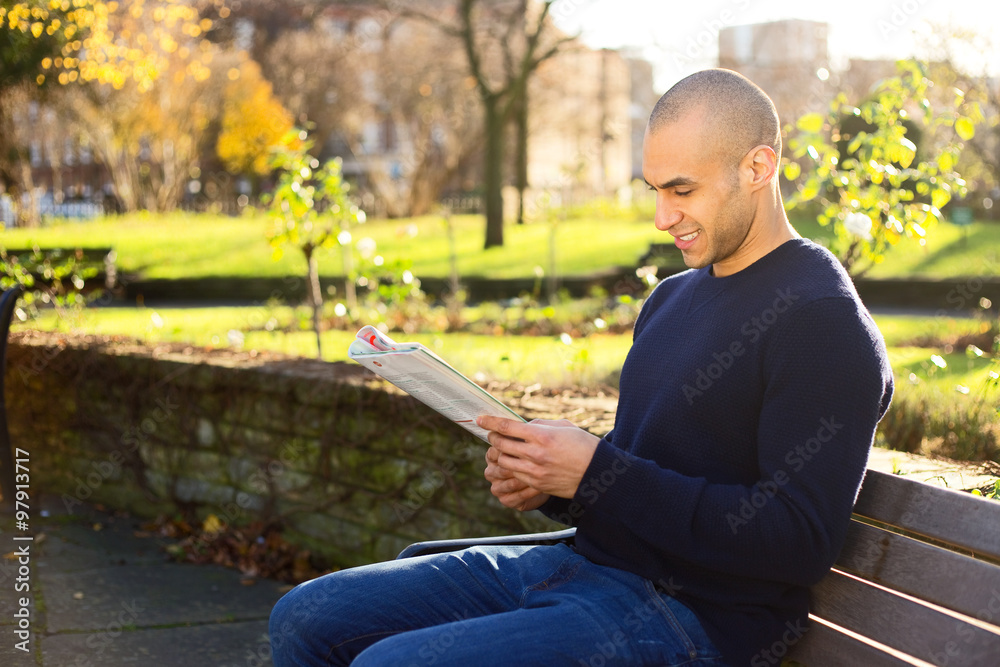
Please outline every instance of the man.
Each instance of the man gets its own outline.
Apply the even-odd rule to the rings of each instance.
[[[554,665],[774,665],[805,633],[809,587],[823,577],[841,548],[876,427],[892,396],[892,377],[881,336],[833,255],[796,234],[785,216],[778,185],[781,139],[775,107],[759,88],[735,72],[710,69],[682,80],[662,97],[651,114],[643,146],[644,177],[656,194],[656,227],[671,234],[691,270],[664,280],[649,298],[636,321],[633,346],[623,367],[615,429],[601,439],[563,421],[517,422],[483,416],[479,424],[491,431],[485,475],[503,505],[521,510],[539,509],[552,518],[578,527],[575,545],[485,548],[347,570],[301,585],[280,601],[270,619],[275,665]]]

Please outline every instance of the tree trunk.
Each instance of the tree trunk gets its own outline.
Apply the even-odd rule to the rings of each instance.
[[[33,228],[40,226],[40,204],[37,190],[34,185],[31,168],[30,157],[25,156],[20,163],[22,196],[13,198],[16,222],[16,226]],[[24,202],[24,195],[28,197]]]
[[[318,268],[318,261],[315,255],[314,248],[310,246],[305,246],[302,249],[307,261],[307,290],[308,300],[313,312],[313,327],[316,338],[317,348],[317,358],[321,359],[322,355],[320,321],[322,306],[322,296],[319,279]]]
[[[485,249],[503,246],[503,210],[502,191],[504,119],[498,108],[500,103],[495,96],[483,100],[485,108],[485,129],[484,199],[486,219],[486,228]]]
[[[518,203],[517,224],[524,224],[525,192],[528,186],[528,119],[529,107],[526,86],[516,107],[516,135],[517,147],[515,184],[518,192]]]

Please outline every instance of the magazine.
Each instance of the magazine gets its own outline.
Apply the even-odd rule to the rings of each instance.
[[[418,343],[398,343],[370,325],[359,330],[348,351],[348,356],[486,442],[488,432],[475,424],[475,417],[482,415],[500,416],[521,421],[526,421],[489,393],[446,362],[426,347]]]

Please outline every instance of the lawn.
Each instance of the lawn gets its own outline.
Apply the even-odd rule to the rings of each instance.
[[[265,236],[272,223],[262,216],[231,217],[177,213],[159,216],[139,214],[87,222],[62,223],[38,229],[18,229],[3,231],[0,244],[9,247],[93,247],[110,246],[116,249],[120,271],[140,274],[145,278],[187,278],[207,276],[280,276],[305,274],[305,260],[293,247],[275,262]],[[502,278],[534,276],[536,265],[550,271],[550,237],[556,240],[555,264],[560,275],[585,275],[610,266],[633,266],[653,241],[663,241],[665,236],[646,220],[581,218],[555,224],[541,223],[507,226],[504,248],[482,249],[484,223],[481,216],[454,216],[452,221],[459,274]],[[369,236],[376,242],[377,252],[389,262],[400,260],[412,262],[412,272],[418,276],[448,277],[451,269],[447,226],[439,215],[411,219],[371,221],[350,231],[355,240]],[[323,250],[319,268],[324,275],[342,274],[339,249]]]
[[[316,355],[315,338],[311,330],[308,309],[283,306],[178,308],[95,308],[83,310],[73,319],[58,318],[53,311],[46,311],[39,319],[27,324],[15,323],[12,329],[16,331],[28,328],[106,335],[127,335],[151,344],[163,341],[185,342],[208,347],[236,347],[274,351],[292,355],[311,357]],[[495,380],[556,386],[600,383],[619,370],[631,342],[630,335],[593,335],[583,338],[563,338],[552,336],[479,335],[462,333],[405,335],[392,333],[397,340],[420,342],[432,349],[464,373],[480,381]],[[353,338],[354,331],[328,330],[322,334],[323,358],[328,361],[347,360],[347,349]]]
[[[908,450],[963,459],[979,460],[997,457],[995,434],[1000,435],[990,374],[998,370],[988,343],[970,349],[965,342],[985,333],[987,340],[996,332],[986,320],[974,318],[927,318],[879,315],[875,318],[887,341],[897,386],[891,411],[880,427],[879,443],[895,443]],[[315,355],[315,337],[308,329],[308,309],[276,305],[251,307],[187,308],[97,308],[81,311],[75,321],[58,318],[50,310],[32,323],[15,325],[15,331],[26,327],[97,334],[122,334],[141,339],[150,344],[165,341],[187,342],[200,346],[267,350],[307,357]],[[486,335],[463,333],[392,334],[399,341],[421,341],[481,385],[494,380],[522,386],[537,384],[549,389],[613,385],[632,341],[630,334],[595,334],[579,337],[558,336]],[[344,361],[354,331],[330,330],[323,333],[324,360]],[[552,317],[564,319],[573,315],[571,304],[563,304]],[[475,318],[476,309],[468,308],[465,319]]]
[[[282,306],[179,308],[120,308],[84,309],[75,320],[60,318],[49,310],[31,324],[14,324],[14,331],[30,326],[39,329],[137,337],[150,344],[162,341],[188,342],[198,346],[227,347],[232,345],[302,356],[315,356],[315,341],[307,309]],[[391,333],[395,338],[423,342],[465,373],[482,380],[493,379],[531,384],[538,382],[547,385],[587,384],[607,379],[617,373],[631,344],[631,335],[595,334],[577,339],[552,336],[478,335],[461,333],[412,335]],[[898,384],[921,385],[921,391],[931,391],[960,400],[963,386],[973,392],[982,385],[991,362],[988,348],[981,357],[951,343],[988,330],[989,322],[974,318],[943,318],[879,315],[875,319],[887,342]],[[324,360],[343,361],[354,331],[327,330],[323,335]],[[554,317],[568,317],[572,304],[566,304]],[[943,369],[931,360],[936,354],[947,364]],[[942,341],[942,346],[927,347],[927,340]],[[479,311],[469,308],[469,318]]]
[[[147,278],[187,278],[209,276],[280,276],[305,274],[305,260],[292,248],[276,262],[264,237],[271,224],[263,215],[239,217],[178,213],[163,215],[140,213],[114,218],[56,224],[38,229],[13,229],[0,232],[0,245],[7,247],[91,247],[110,246],[116,249],[120,270]],[[553,238],[557,273],[564,276],[589,274],[609,267],[634,266],[652,242],[670,242],[670,236],[654,228],[646,209],[604,217],[594,211],[554,224],[542,222],[505,228],[505,247],[483,250],[483,220],[481,216],[455,216],[452,220],[459,275],[503,278],[535,276],[537,267],[549,273]],[[938,278],[974,275],[1000,275],[1000,224],[978,223],[963,229],[944,222],[933,230],[924,249],[911,242],[893,248],[888,261],[871,269],[868,276],[883,278],[911,275]],[[351,231],[355,239],[371,236],[386,261],[412,261],[411,271],[418,276],[448,277],[451,252],[446,225],[439,215],[399,220],[374,220]],[[321,273],[332,276],[342,273],[339,250],[325,250],[319,264]],[[805,237],[820,238],[829,233],[814,222],[798,220],[793,223]]]

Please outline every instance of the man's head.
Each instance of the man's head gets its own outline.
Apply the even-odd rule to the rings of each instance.
[[[699,72],[682,80],[662,96],[652,111],[643,145],[643,170],[646,181],[657,193],[656,227],[673,234],[688,266],[701,267],[714,264],[717,276],[738,271],[773,248],[777,235],[786,233],[787,222],[784,216],[777,187],[776,172],[781,150],[780,126],[773,103],[761,89],[740,74],[728,70],[716,69]]]

